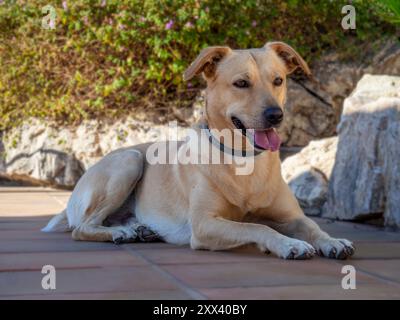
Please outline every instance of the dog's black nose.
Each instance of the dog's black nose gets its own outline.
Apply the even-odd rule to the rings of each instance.
[[[268,107],[263,113],[263,115],[268,124],[273,125],[277,125],[281,123],[283,119],[283,112],[281,108],[277,107]]]

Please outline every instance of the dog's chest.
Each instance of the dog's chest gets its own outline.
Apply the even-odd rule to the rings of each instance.
[[[254,211],[263,208],[268,207],[276,196],[277,192],[279,192],[280,180],[280,171],[270,167],[264,168],[263,167],[259,168],[256,167],[254,172],[250,175],[238,176],[232,176],[228,179],[222,179],[217,182],[219,184],[221,192],[223,192],[228,201],[238,207],[244,212]]]
[[[241,213],[245,213],[269,206],[271,204],[277,189],[262,181],[256,179],[236,177],[230,181],[219,182],[219,190],[224,196],[229,203],[240,209]]]

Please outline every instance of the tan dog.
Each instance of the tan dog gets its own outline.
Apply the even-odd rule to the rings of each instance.
[[[267,43],[263,48],[244,50],[232,50],[228,47],[211,47],[203,50],[184,74],[186,81],[201,73],[207,82],[206,107],[202,128],[219,129],[228,129],[236,134],[250,128],[253,135],[253,140],[243,135],[240,139],[245,140],[244,149],[254,151],[254,169],[250,175],[235,175],[236,163],[216,165],[188,164],[152,164],[147,153],[150,143],[117,150],[109,154],[87,171],[77,184],[65,210],[50,221],[43,231],[58,231],[73,230],[72,237],[76,240],[103,241],[130,241],[145,238],[151,230],[157,233],[164,241],[175,244],[190,244],[193,249],[223,250],[247,244],[255,244],[264,252],[270,251],[280,257],[288,259],[303,259],[312,257],[316,252],[327,257],[343,259],[353,254],[354,250],[351,242],[344,239],[334,239],[320,229],[317,224],[305,216],[281,175],[281,168],[278,150],[280,141],[275,129],[282,121],[286,92],[286,76],[299,67],[309,76],[311,71],[301,57],[289,46],[280,42]],[[170,158],[180,159],[190,146],[190,142],[181,142],[177,151],[168,150]],[[131,217],[122,224],[114,225],[111,220],[119,213],[128,213]],[[219,154],[223,153],[217,146],[221,142],[210,133],[209,137],[217,139],[217,145],[210,139],[200,140]],[[228,139],[224,139],[223,143],[235,150],[235,145]],[[159,142],[157,146],[161,150],[169,149],[164,143]],[[264,224],[254,223],[261,218]]]

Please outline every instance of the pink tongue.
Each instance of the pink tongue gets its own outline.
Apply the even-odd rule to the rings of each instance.
[[[278,135],[275,130],[276,129],[269,129],[265,130],[256,130],[255,133],[255,143],[259,146],[265,149],[269,149],[272,151],[276,151],[279,149],[281,141]]]

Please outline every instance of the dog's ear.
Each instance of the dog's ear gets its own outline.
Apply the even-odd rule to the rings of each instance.
[[[275,51],[280,58],[284,61],[287,69],[287,74],[293,73],[296,69],[300,68],[304,72],[307,77],[311,78],[311,72],[306,62],[302,58],[292,47],[285,43],[281,42],[269,42],[263,47],[269,48]]]
[[[202,50],[198,56],[187,69],[184,73],[183,79],[186,81],[191,79],[198,74],[203,73],[206,79],[214,76],[216,71],[217,65],[222,59],[232,51],[229,47],[223,46],[215,46],[213,47],[209,47]]]

